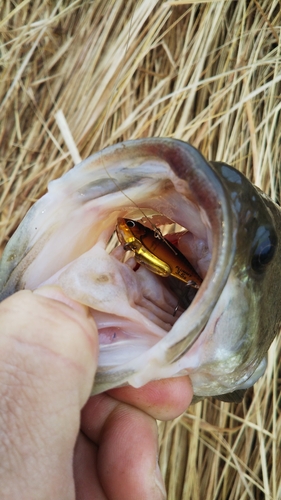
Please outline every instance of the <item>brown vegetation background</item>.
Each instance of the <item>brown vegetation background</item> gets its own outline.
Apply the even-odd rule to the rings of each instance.
[[[199,1],[115,0],[35,0],[9,1],[3,0],[0,4],[1,69],[0,78],[0,245],[2,249],[28,209],[46,190],[48,182],[72,167],[73,163],[110,144],[127,139],[155,136],[169,136],[189,141],[210,159],[226,161],[245,173],[252,181],[277,200],[280,196],[281,106],[281,46],[280,42],[281,16],[280,0]],[[236,405],[210,400],[196,405],[175,421],[159,425],[160,463],[166,482],[169,500],[225,499],[230,500],[281,500],[281,467],[280,444],[281,435],[280,392],[280,340],[275,342],[269,353],[268,371],[247,395],[243,403]],[[73,136],[78,152],[64,141],[64,125],[55,118],[59,109],[64,116]]]

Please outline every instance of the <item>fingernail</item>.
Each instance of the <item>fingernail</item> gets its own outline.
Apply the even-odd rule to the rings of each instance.
[[[164,482],[160,469],[158,462],[158,460],[156,464],[155,475],[155,482],[156,486],[160,493],[159,500],[165,500],[167,499],[167,495],[165,487]]]

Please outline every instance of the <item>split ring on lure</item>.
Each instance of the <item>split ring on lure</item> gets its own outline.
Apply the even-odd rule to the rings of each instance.
[[[154,273],[164,277],[172,276],[183,282],[187,285],[197,289],[201,286],[202,280],[186,258],[177,248],[162,236],[160,232],[151,229],[138,222],[131,219],[118,218],[116,228],[117,235],[120,242],[125,250],[130,250],[134,252],[136,261],[141,264]]]

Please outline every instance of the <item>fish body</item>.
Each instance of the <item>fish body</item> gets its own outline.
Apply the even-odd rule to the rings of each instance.
[[[238,171],[226,164],[209,162],[191,145],[174,139],[154,138],[120,143],[92,156],[49,185],[49,192],[32,207],[7,245],[0,264],[0,301],[24,287],[33,290],[44,284],[57,284],[72,298],[88,306],[97,324],[100,341],[100,356],[93,394],[128,383],[138,388],[151,380],[187,373],[191,378],[196,397],[234,395],[252,385],[264,372],[266,353],[280,327],[281,212],[279,206],[253,185]],[[169,279],[158,276],[144,266],[139,267],[123,261],[124,251],[122,247],[108,249],[118,219],[139,220],[144,213],[156,227],[169,223],[177,224],[188,230],[179,241],[179,250],[203,282],[186,310],[174,317],[177,299],[173,290],[167,286]],[[173,278],[177,287],[180,280]]]

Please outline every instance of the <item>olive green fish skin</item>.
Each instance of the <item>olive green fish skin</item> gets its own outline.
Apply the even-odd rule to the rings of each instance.
[[[277,204],[258,188],[252,184],[244,175],[228,165],[214,161],[212,164],[223,178],[231,196],[238,218],[238,229],[236,239],[236,252],[232,270],[239,280],[247,284],[248,292],[251,297],[252,306],[248,321],[255,326],[255,332],[249,350],[250,355],[261,360],[266,354],[273,340],[280,330],[281,325],[281,209]],[[259,254],[264,249],[264,253]]]
[[[226,313],[229,317],[230,324],[238,317],[240,334],[236,352],[240,355],[239,365],[241,378],[245,374],[245,381],[233,391],[224,394],[211,392],[218,399],[229,402],[240,402],[248,388],[252,386],[265,371],[267,354],[269,347],[281,328],[281,285],[280,281],[281,259],[281,213],[280,206],[273,202],[268,196],[255,186],[241,173],[229,165],[219,162],[210,162],[222,178],[233,202],[233,209],[237,218],[237,231],[234,237],[236,248],[231,274],[235,277],[236,283],[242,283],[241,298],[233,302]],[[231,357],[227,362],[218,360],[205,365],[205,369],[221,377],[225,368],[227,374],[227,364],[231,361]],[[199,392],[193,398],[194,403],[204,398],[204,393]],[[254,368],[252,375],[247,379],[250,365]],[[229,333],[227,327],[224,335],[226,343]],[[242,314],[244,300],[246,305],[245,314]]]

